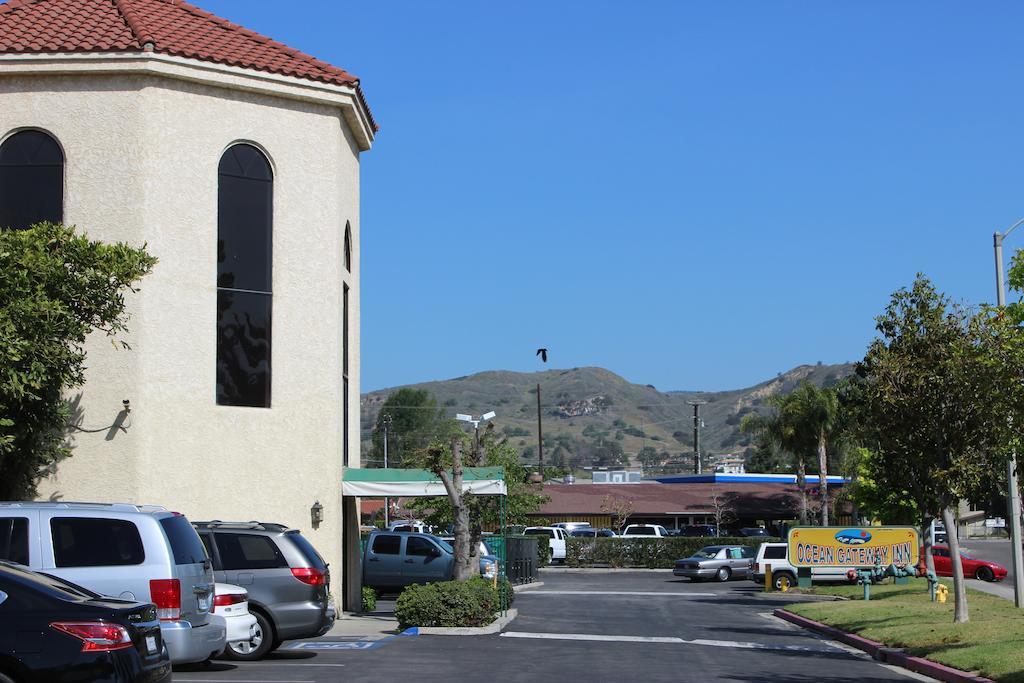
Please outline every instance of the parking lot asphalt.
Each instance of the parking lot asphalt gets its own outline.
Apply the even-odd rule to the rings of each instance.
[[[770,611],[793,600],[779,594],[763,595],[752,582],[694,583],[675,579],[669,572],[616,572],[583,574],[546,572],[543,587],[516,594],[519,616],[501,635],[477,636],[402,635],[370,640],[356,636],[330,637],[290,644],[261,663],[216,662],[209,668],[176,669],[174,680],[196,683],[325,683],[331,681],[567,681],[742,681],[786,683],[931,680],[878,663],[866,655],[797,628],[772,616]]]

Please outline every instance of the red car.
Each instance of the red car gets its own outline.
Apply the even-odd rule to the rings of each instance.
[[[1003,580],[1007,575],[1007,569],[999,563],[978,559],[972,556],[969,550],[960,550],[964,576],[968,578],[976,578],[987,582]],[[934,545],[932,549],[935,571],[938,576],[952,577],[952,565],[950,553],[948,546]]]

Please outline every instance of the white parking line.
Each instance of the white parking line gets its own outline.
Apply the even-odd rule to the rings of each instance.
[[[658,637],[590,634],[561,634],[507,631],[502,633],[500,637],[586,641],[617,642],[639,642],[696,645],[702,646],[779,651],[808,652],[836,654],[845,654],[844,650],[830,646],[813,646],[774,644],[753,642],[701,639],[688,640],[676,637]]]
[[[654,591],[591,591],[549,590],[532,590],[515,595],[517,599],[527,596],[538,595],[597,595],[620,596],[648,596],[671,597],[713,597],[717,595],[716,593],[704,592],[676,592]]]

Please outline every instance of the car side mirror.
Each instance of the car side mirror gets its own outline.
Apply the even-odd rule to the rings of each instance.
[[[435,547],[430,547],[429,552],[430,556],[434,557],[438,557],[441,556],[441,552],[439,548]]]

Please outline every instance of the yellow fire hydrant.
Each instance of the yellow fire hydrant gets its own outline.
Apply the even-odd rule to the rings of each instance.
[[[937,602],[942,603],[946,603],[948,594],[948,587],[943,584],[938,584],[936,587],[936,596]]]

